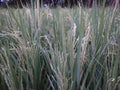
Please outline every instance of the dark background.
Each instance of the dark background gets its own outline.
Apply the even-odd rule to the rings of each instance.
[[[64,7],[68,7],[79,6],[92,7],[94,3],[95,4],[96,4],[100,6],[104,4],[105,6],[109,6],[114,5],[116,0],[39,0],[39,4],[40,6],[44,6],[45,4],[50,7],[55,7],[59,5],[59,6]],[[7,7],[7,5],[11,7],[18,7],[22,8],[23,6],[30,7],[36,5],[35,4],[36,2],[37,4],[37,0],[9,0],[9,2],[0,2],[0,7],[4,7],[3,8]],[[120,4],[120,0],[119,0],[119,4]],[[32,4],[34,3],[34,5]]]

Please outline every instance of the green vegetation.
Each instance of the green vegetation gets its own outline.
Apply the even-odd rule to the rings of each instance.
[[[120,22],[120,10],[116,8],[109,7],[105,8],[104,7],[98,8],[95,7],[90,9],[86,8],[74,8],[70,9],[64,8],[48,9],[42,8],[30,9],[26,8],[20,9],[14,9],[0,10],[0,90],[119,90],[120,82]]]

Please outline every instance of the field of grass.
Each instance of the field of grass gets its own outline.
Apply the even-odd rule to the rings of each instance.
[[[100,8],[94,7],[89,9],[87,8],[71,8],[73,9],[63,8],[50,9],[42,8],[30,9],[26,8],[20,9],[4,9],[0,10],[0,90],[120,90],[120,10],[116,8],[108,7],[106,8],[102,7]]]

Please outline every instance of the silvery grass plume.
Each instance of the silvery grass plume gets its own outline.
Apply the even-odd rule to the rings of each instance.
[[[86,53],[88,53],[86,51],[87,50],[87,45],[88,45],[88,43],[90,42],[91,39],[91,26],[90,26],[90,19],[89,19],[89,16],[87,12],[85,16],[86,18],[85,18],[85,36],[82,38],[82,41],[81,41],[81,55],[80,55],[80,60],[81,60],[81,70],[85,62],[86,62]],[[82,71],[82,70],[81,71]]]

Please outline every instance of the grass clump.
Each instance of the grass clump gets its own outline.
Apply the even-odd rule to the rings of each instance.
[[[120,35],[120,16],[119,9],[115,8],[97,8],[95,7],[90,9],[86,8],[77,8],[69,9],[65,8],[65,9],[60,8],[52,9],[41,8],[31,9],[26,8],[20,9],[15,9],[17,10],[11,9],[5,10],[5,13],[1,12],[0,19],[0,75],[2,82],[0,82],[0,87],[3,90],[8,90],[6,89],[13,90],[115,90],[119,90],[120,80],[120,72],[119,74],[120,66],[120,39],[119,41]]]

